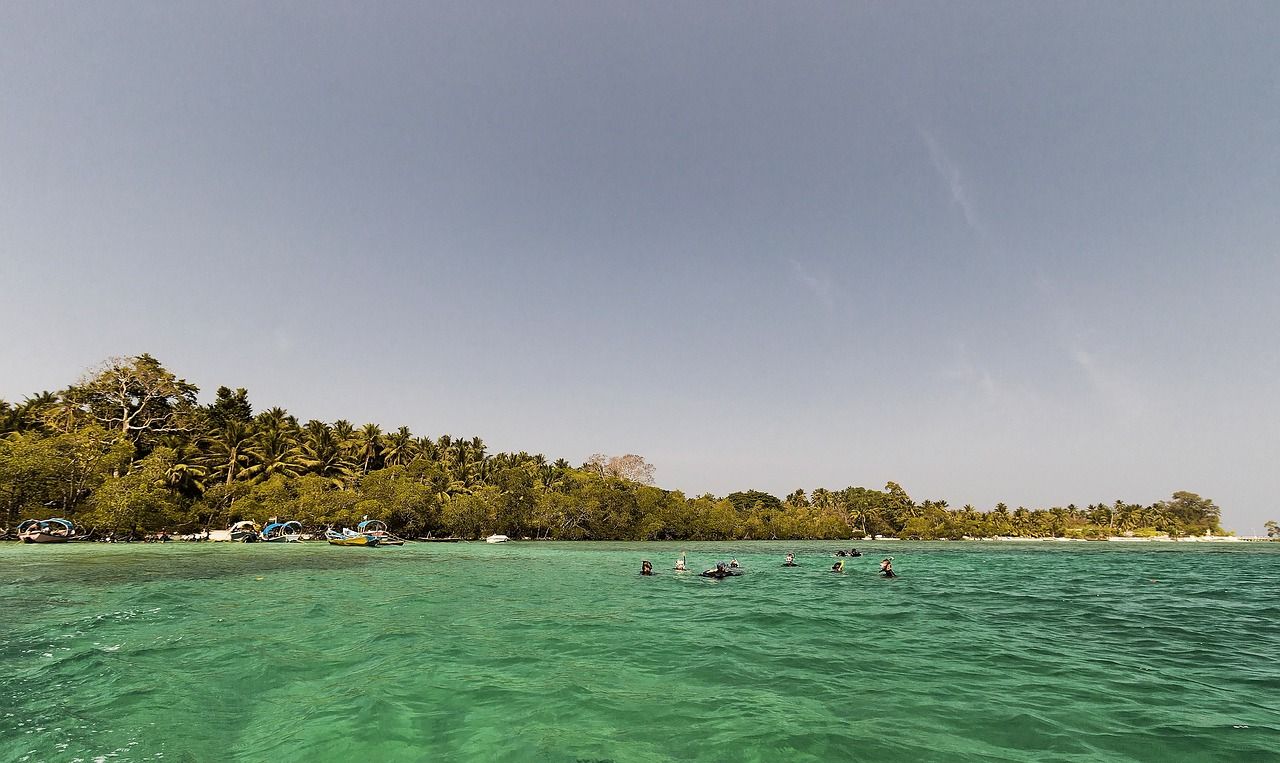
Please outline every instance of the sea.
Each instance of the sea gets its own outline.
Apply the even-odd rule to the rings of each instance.
[[[855,542],[862,555],[833,573],[834,552],[847,542],[611,543],[607,542],[415,543],[387,548],[225,543],[0,545],[0,761],[91,763],[138,761],[546,761],[561,763],[664,761],[1280,761],[1280,543],[1185,543]],[[741,576],[713,581],[696,573],[734,558]],[[879,577],[879,562],[890,555],[898,578]],[[786,552],[796,552],[797,568],[781,565]],[[672,569],[683,552],[691,572]],[[648,558],[657,574],[638,574]]]

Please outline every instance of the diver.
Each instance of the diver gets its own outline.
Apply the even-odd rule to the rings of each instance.
[[[834,554],[834,556],[839,557],[845,557],[849,555],[842,549],[841,550],[837,550]]]
[[[852,548],[848,553],[848,557],[861,557],[862,553],[857,550],[856,548]]]
[[[786,554],[784,564],[781,566],[790,567],[798,567],[794,560],[795,556],[794,552],[790,552]]]
[[[892,568],[892,562],[893,558],[892,556],[884,558],[880,564],[880,574],[886,578],[891,578],[898,577]]]
[[[839,560],[832,565],[831,571],[838,573],[843,573],[844,569],[844,564],[843,560]]]
[[[641,576],[651,576],[655,573],[653,573],[652,563],[648,560],[643,560],[642,563]]]
[[[715,568],[704,571],[699,575],[706,577],[720,579],[738,574],[729,570],[724,562],[717,562]]]

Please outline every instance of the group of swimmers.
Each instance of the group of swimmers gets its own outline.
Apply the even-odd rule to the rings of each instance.
[[[717,562],[714,567],[699,573],[703,577],[719,579],[742,574],[741,566],[736,559],[732,559],[727,562]],[[888,556],[880,562],[880,576],[887,578],[893,578],[897,576],[892,567],[893,556]],[[652,563],[648,560],[643,560],[640,574],[644,576],[650,576],[654,575]],[[784,567],[800,567],[795,561],[795,552],[790,552],[785,555]],[[684,553],[675,562],[674,571],[687,571]],[[844,573],[844,559],[838,559],[831,568],[831,572]],[[855,549],[849,552],[839,551],[835,556],[852,557],[859,557],[863,555]]]

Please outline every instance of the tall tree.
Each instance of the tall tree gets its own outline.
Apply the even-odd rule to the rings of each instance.
[[[150,436],[190,431],[198,388],[175,376],[148,353],[131,358],[113,358],[64,393],[65,397],[80,407],[106,429],[119,432],[123,438],[138,444]]]

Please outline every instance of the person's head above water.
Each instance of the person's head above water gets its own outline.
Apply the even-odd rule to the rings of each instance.
[[[652,563],[648,560],[642,560],[642,574],[652,574]]]

